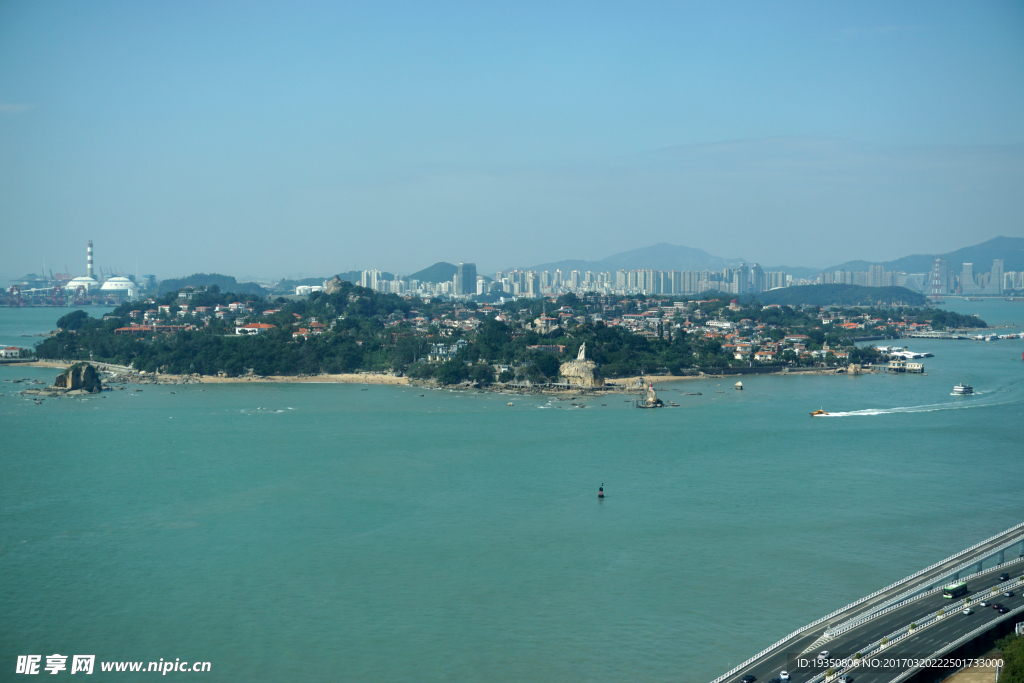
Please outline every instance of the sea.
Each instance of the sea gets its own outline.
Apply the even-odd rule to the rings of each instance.
[[[1024,339],[985,342],[907,339],[900,344],[930,353],[924,375],[750,376],[738,392],[732,378],[659,383],[660,397],[681,405],[660,410],[635,410],[628,396],[583,397],[573,400],[405,387],[268,383],[144,386],[78,399],[31,401],[11,379],[54,380],[57,369],[0,366],[0,679],[14,681],[18,655],[48,655],[78,655],[95,655],[96,680],[152,680],[155,673],[101,673],[101,662],[210,662],[206,673],[169,672],[166,680],[241,681],[677,681],[705,683],[794,630],[844,605],[1024,520]],[[66,309],[0,309],[0,346],[34,344]],[[1024,330],[1024,302],[946,302],[950,310],[978,313],[1001,333]],[[959,381],[975,386],[974,396],[950,395]],[[832,415],[810,419],[819,407]]]

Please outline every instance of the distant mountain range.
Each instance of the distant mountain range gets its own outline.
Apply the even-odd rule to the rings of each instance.
[[[408,280],[417,280],[421,282],[436,284],[441,282],[452,281],[458,269],[456,265],[445,262],[437,262],[431,266],[408,276]]]
[[[944,254],[938,255],[947,261],[952,272],[960,272],[965,262],[974,264],[974,272],[984,272],[990,269],[994,259],[1004,259],[1004,271],[1024,271],[1024,238],[1010,237],[997,237],[985,242]],[[866,271],[872,265],[881,265],[888,271],[901,271],[909,273],[920,273],[929,272],[936,254],[918,254],[904,257],[893,261],[883,262],[852,261],[823,270],[825,272],[837,270]]]
[[[567,274],[573,270],[600,272],[622,270],[667,270],[715,271],[755,261],[739,257],[733,258],[718,257],[698,248],[659,243],[651,246],[618,253],[598,261],[572,260],[544,263],[521,269],[539,271],[561,270]],[[947,261],[952,272],[961,272],[964,262],[973,263],[975,272],[987,272],[995,259],[1004,259],[1004,271],[1024,271],[1024,237],[997,237],[985,242],[939,255]],[[866,271],[873,265],[881,265],[888,271],[901,271],[909,273],[925,273],[930,271],[935,254],[916,254],[885,262],[856,260],[821,269],[792,266],[761,266],[766,271],[784,271],[797,278],[809,278],[821,273],[839,270]],[[223,291],[265,293],[255,283],[238,283],[233,277],[216,274],[197,274],[186,278],[161,281],[160,291],[169,291],[189,285],[219,285]],[[458,266],[447,262],[440,262],[410,275],[405,279],[433,283],[452,281]],[[283,279],[275,288],[276,292],[292,288],[298,284],[320,284],[325,278],[306,278],[300,281]],[[360,271],[339,273],[340,279],[359,283]],[[390,281],[394,274],[385,272],[381,277]]]
[[[648,247],[640,248],[615,254],[599,261],[569,260],[542,264],[524,269],[539,271],[554,271],[559,269],[566,273],[573,270],[601,272],[605,271],[650,269],[655,270],[718,270],[751,262],[741,258],[722,258],[696,248],[659,243]]]
[[[741,258],[722,258],[696,248],[659,243],[652,246],[619,253],[598,261],[568,260],[539,264],[524,270],[553,271],[560,269],[564,274],[574,270],[598,272],[622,270],[677,270],[714,271],[737,266],[742,263],[753,264],[752,260]],[[993,259],[1003,258],[1005,271],[1024,271],[1024,238],[1010,237],[997,237],[986,242],[940,255],[948,262],[952,272],[959,272],[964,262],[973,263],[975,272],[990,270]],[[885,262],[857,260],[822,269],[792,266],[761,266],[766,271],[784,271],[796,277],[811,277],[819,273],[838,270],[867,271],[871,265],[881,265],[888,271],[901,271],[909,273],[924,273],[930,270],[935,254],[919,254]]]

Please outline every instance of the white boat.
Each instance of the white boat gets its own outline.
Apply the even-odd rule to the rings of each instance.
[[[973,387],[969,385],[961,384],[953,386],[953,395],[969,395],[973,394]]]

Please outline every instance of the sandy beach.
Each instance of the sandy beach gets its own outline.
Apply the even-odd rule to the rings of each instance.
[[[384,373],[353,373],[287,376],[281,375],[228,377],[205,375],[146,374],[139,376],[132,373],[132,381],[146,383],[165,383],[169,384],[192,383],[218,384],[273,383],[337,383],[394,386],[414,385],[434,388],[431,382],[416,382],[407,377]],[[645,389],[650,382],[659,385],[675,382],[696,381],[742,381],[743,375],[724,375],[682,376],[658,374],[607,379],[604,391],[614,393],[636,393]],[[588,390],[580,388],[566,389],[539,388],[532,391],[498,385],[489,385],[482,390],[515,393],[588,393]],[[24,366],[65,370],[73,364],[64,362],[41,360],[23,364]],[[815,368],[796,371],[792,375],[835,375],[835,369]],[[111,366],[96,362],[98,368],[105,372],[121,370],[120,366]],[[449,388],[461,389],[471,388],[464,385]]]
[[[200,376],[199,383],[245,383],[268,382],[303,383],[348,383],[382,385],[406,385],[410,383],[409,378],[389,374],[369,373],[348,373],[344,374],[327,374],[308,376],[286,376],[228,377]],[[157,375],[162,379],[184,379],[184,376],[166,375]]]

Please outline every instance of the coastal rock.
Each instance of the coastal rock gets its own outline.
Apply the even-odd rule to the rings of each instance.
[[[659,399],[653,387],[653,382],[648,387],[646,392],[645,407],[652,408],[663,407],[663,403],[661,399]]]
[[[604,379],[602,378],[595,362],[587,360],[582,361],[574,360],[562,364],[559,369],[559,373],[570,385],[577,386],[584,388],[590,388],[599,387],[604,385]]]
[[[571,385],[587,388],[600,387],[604,385],[604,380],[601,376],[596,363],[585,359],[586,344],[582,344],[576,359],[561,364],[559,374]]]
[[[340,292],[342,288],[342,281],[336,274],[333,279],[324,282],[323,289],[324,293],[329,294],[334,294]]]
[[[91,393],[96,393],[102,390],[102,384],[99,373],[93,365],[86,363],[78,363],[59,375],[54,382],[54,386],[70,391],[82,390]]]

